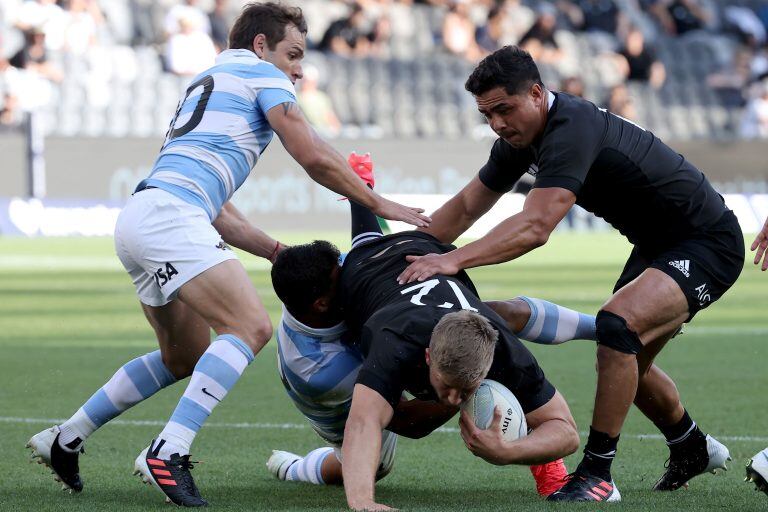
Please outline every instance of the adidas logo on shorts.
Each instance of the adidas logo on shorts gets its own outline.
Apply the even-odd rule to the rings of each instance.
[[[689,260],[676,260],[671,262],[670,260],[669,265],[677,269],[686,277],[690,277],[689,270]]]

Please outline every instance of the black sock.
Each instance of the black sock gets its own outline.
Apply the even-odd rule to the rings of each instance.
[[[584,449],[584,457],[579,465],[579,470],[583,470],[592,475],[607,481],[611,481],[611,475],[610,471],[612,462],[615,457],[619,436],[612,438],[608,434],[594,430],[591,426],[587,443]]]
[[[686,409],[683,416],[680,421],[675,424],[666,426],[664,425],[656,425],[665,437],[667,444],[671,447],[676,445],[680,445],[703,440],[705,436],[698,427],[696,423],[692,419]]]
[[[382,236],[382,232],[377,216],[366,207],[354,202],[350,200],[351,216],[351,226],[352,248],[365,241]]]

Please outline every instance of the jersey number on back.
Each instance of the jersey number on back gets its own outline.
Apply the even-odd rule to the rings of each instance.
[[[178,137],[186,134],[193,130],[201,121],[210,98],[210,96],[214,88],[214,80],[212,76],[206,75],[189,86],[183,99],[180,103],[174,116],[170,124],[166,137],[166,144],[172,140]],[[202,86],[203,90],[200,96],[189,120],[182,126],[174,129],[174,127],[184,104],[194,90]]]
[[[433,279],[410,287],[400,291],[402,295],[417,291],[419,292],[411,297],[410,302],[415,305],[422,306],[427,305],[420,301],[424,297],[433,289],[441,283],[440,279]],[[461,309],[477,312],[479,311],[470,305],[464,294],[455,282],[448,280],[443,282],[448,284],[454,293],[459,303]],[[454,304],[450,302],[445,302],[436,307],[448,309],[454,307]]]

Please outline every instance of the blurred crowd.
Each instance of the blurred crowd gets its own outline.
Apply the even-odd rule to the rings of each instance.
[[[294,3],[304,8],[310,24],[309,49],[350,59],[381,59],[402,58],[403,53],[393,54],[398,33],[416,30],[408,12],[416,4],[430,7],[431,29],[424,35],[431,53],[413,55],[413,59],[428,59],[438,53],[473,64],[503,45],[517,44],[529,51],[540,65],[553,71],[560,83],[547,85],[578,95],[585,95],[584,64],[573,51],[573,34],[584,35],[596,50],[591,57],[601,76],[604,96],[589,99],[628,119],[636,119],[638,108],[628,84],[641,84],[655,92],[665,87],[672,62],[663,62],[656,49],[660,41],[727,34],[734,42],[733,55],[707,74],[706,85],[715,91],[723,107],[742,110],[740,126],[734,128],[743,138],[768,137],[768,3],[756,1],[676,0],[333,0]],[[72,61],[85,62],[80,80],[91,103],[110,101],[106,77],[121,74],[129,79],[142,73],[134,59],[115,61],[116,49],[152,48],[164,73],[191,77],[213,64],[216,54],[227,46],[228,27],[245,1],[219,0],[0,0],[0,125],[17,125],[26,113],[50,102],[55,87],[73,79],[64,69]],[[332,137],[345,130],[325,89],[332,77],[324,76],[318,68],[310,64],[300,85],[302,106],[310,120]]]

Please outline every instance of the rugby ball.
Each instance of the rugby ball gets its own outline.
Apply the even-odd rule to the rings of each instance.
[[[524,413],[518,400],[508,388],[494,380],[485,379],[472,396],[462,404],[461,409],[467,412],[477,427],[484,430],[489,428],[493,418],[494,407],[498,406],[501,413],[501,428],[504,441],[513,441],[526,435],[528,431]]]

